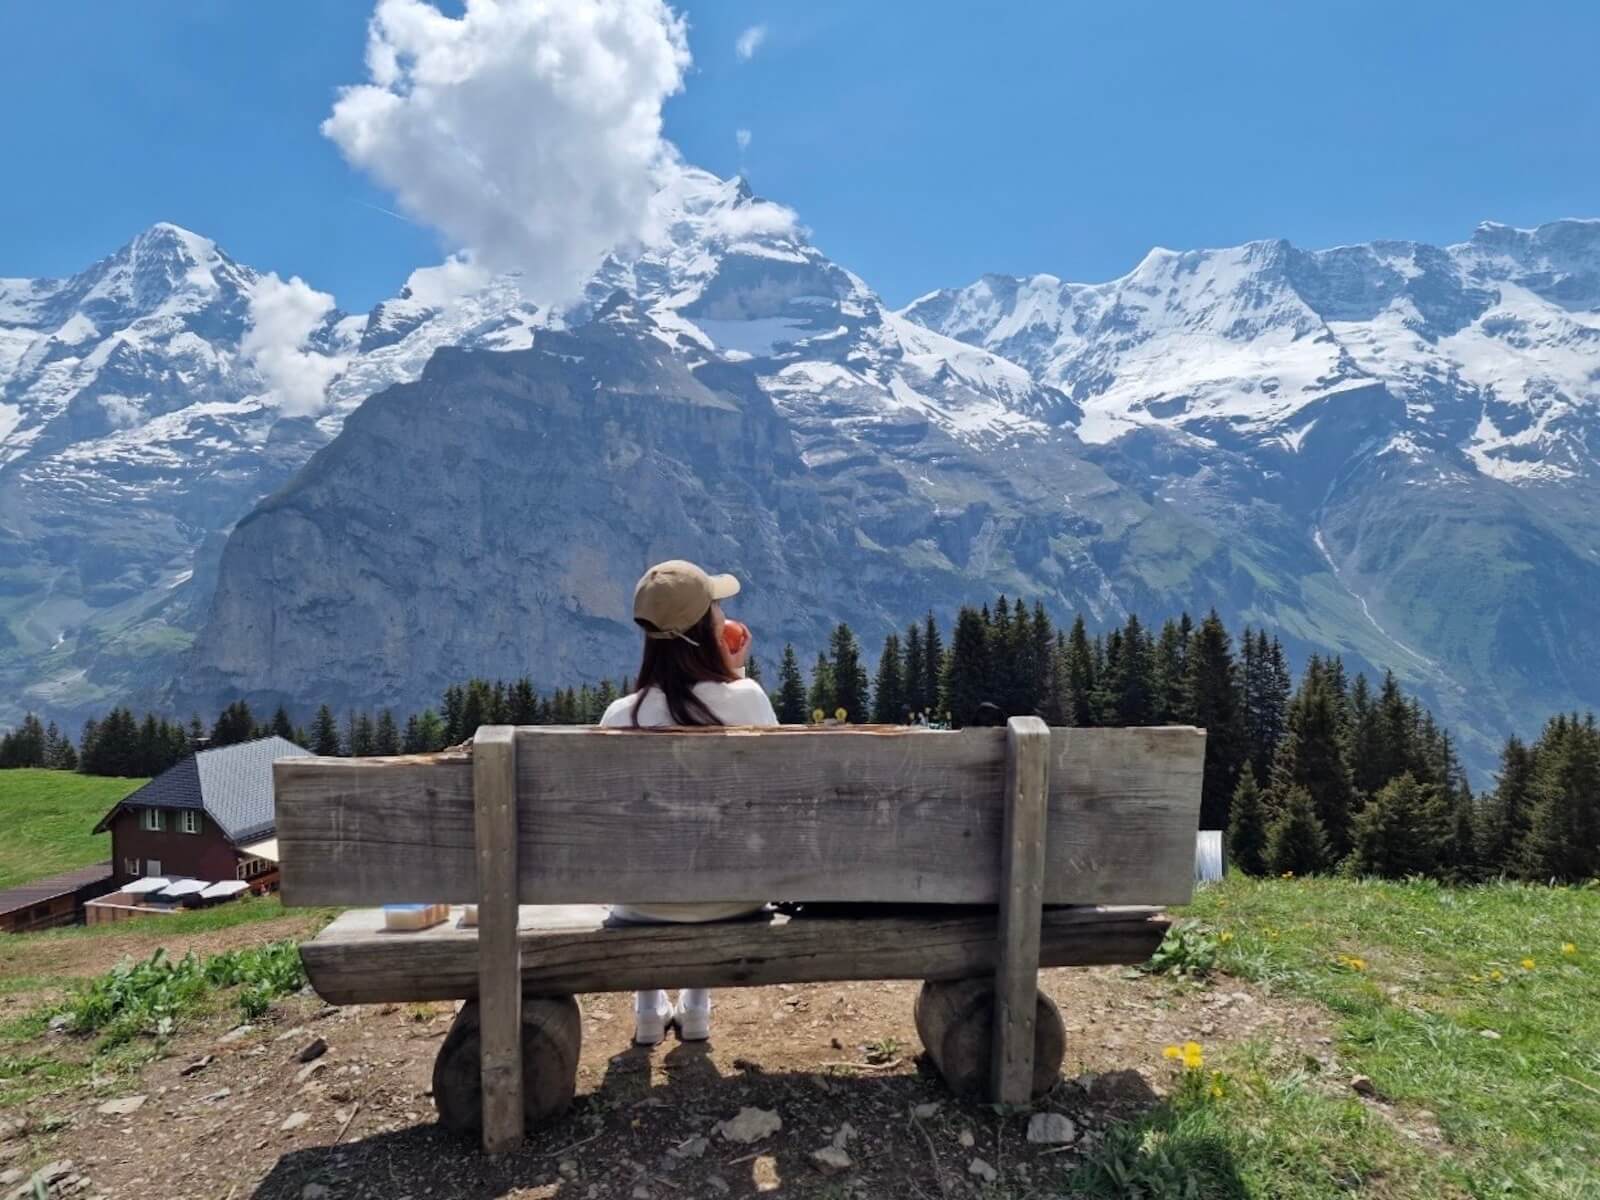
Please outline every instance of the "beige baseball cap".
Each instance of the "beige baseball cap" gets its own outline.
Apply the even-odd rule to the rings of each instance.
[[[646,636],[659,639],[681,637],[704,617],[713,602],[735,596],[740,590],[739,580],[728,574],[711,575],[695,564],[682,560],[672,560],[651,566],[637,583],[634,595],[634,620],[646,624]]]

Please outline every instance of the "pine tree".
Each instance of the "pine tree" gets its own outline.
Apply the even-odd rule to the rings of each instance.
[[[987,683],[983,699],[995,704],[1007,715],[1020,710],[1014,707],[1021,688],[1020,671],[1017,659],[1017,644],[1007,596],[1001,594],[987,620],[985,632],[985,644],[987,648]]]
[[[804,684],[793,645],[786,643],[780,668],[779,686],[775,707],[779,723],[790,725],[806,724],[809,718],[809,712]]]
[[[924,680],[925,664],[923,656],[921,628],[917,622],[912,622],[907,630],[904,651],[904,668],[902,685],[907,709],[915,716],[924,713],[931,706]]]
[[[1246,754],[1230,639],[1218,614],[1213,609],[1196,629],[1190,640],[1187,687],[1193,721],[1207,731],[1201,813],[1201,828],[1227,828],[1228,806]]]
[[[1186,673],[1185,644],[1176,622],[1168,618],[1163,624],[1154,648],[1153,661],[1153,721],[1159,724],[1186,723],[1188,705],[1185,690]]]
[[[369,713],[361,712],[353,717],[351,724],[350,741],[351,748],[350,753],[352,757],[366,757],[375,755],[375,733],[372,719]]]
[[[442,716],[446,731],[446,740],[449,745],[459,744],[466,737],[463,720],[463,712],[465,704],[465,690],[460,684],[453,684],[446,687],[441,704]]]
[[[1291,788],[1304,788],[1311,794],[1316,813],[1328,839],[1328,851],[1333,860],[1341,859],[1350,849],[1350,823],[1355,804],[1346,769],[1334,699],[1324,672],[1310,665],[1290,709],[1287,732],[1279,742],[1273,763],[1272,788],[1274,804],[1281,809]]]
[[[1097,691],[1096,664],[1082,615],[1078,614],[1075,619],[1068,636],[1066,655],[1067,693],[1064,705],[1065,715],[1070,725],[1084,727],[1095,725],[1094,697]]]
[[[1528,832],[1522,843],[1520,866],[1525,877],[1534,880],[1578,881],[1600,874],[1600,736],[1595,730],[1592,717],[1587,725],[1575,717],[1557,717],[1547,725],[1538,745]]]
[[[1155,703],[1153,649],[1148,636],[1136,614],[1130,614],[1120,636],[1120,652],[1109,688],[1116,724],[1123,726],[1141,726],[1150,724],[1154,721]]]
[[[762,682],[762,675],[758,658],[753,654],[749,654],[745,663],[746,677],[758,683]]]
[[[318,756],[339,756],[342,752],[337,722],[329,706],[323,703],[318,709],[313,723],[311,748]]]
[[[1535,763],[1534,753],[1513,734],[1508,739],[1502,751],[1500,769],[1496,786],[1481,807],[1478,833],[1478,861],[1491,873],[1514,872],[1520,859],[1521,848],[1530,824]]]
[[[425,710],[418,719],[418,743],[420,752],[433,752],[443,749],[447,744],[446,730],[442,719],[432,708]]]
[[[400,753],[400,743],[395,719],[391,710],[385,708],[380,712],[375,729],[373,751],[377,756],[392,756]]]
[[[1351,866],[1359,874],[1402,879],[1427,869],[1435,857],[1425,832],[1427,799],[1423,788],[1408,771],[1385,784],[1367,803],[1354,821]]]
[[[508,722],[515,725],[529,725],[536,724],[538,715],[537,694],[528,676],[522,676],[511,686],[508,696]]]
[[[256,732],[256,722],[247,703],[241,699],[227,706],[218,717],[211,730],[210,745],[216,747],[238,744],[252,739]]]
[[[401,737],[401,749],[404,754],[415,754],[422,753],[425,748],[422,744],[420,722],[417,714],[411,714],[407,719]]]
[[[294,729],[288,713],[283,705],[279,703],[271,719],[270,734],[289,740],[293,739]]]
[[[46,730],[35,713],[28,712],[17,729],[0,739],[0,767],[8,768],[44,767],[46,759]]]
[[[870,714],[869,697],[869,678],[860,660],[860,649],[857,640],[847,624],[841,622],[834,630],[830,640],[835,706],[846,711],[845,721],[860,722],[867,720]]]
[[[877,674],[873,689],[873,720],[878,723],[895,724],[905,722],[906,708],[902,672],[902,660],[900,640],[896,633],[887,634],[879,660]]]
[[[988,623],[979,611],[963,606],[959,612],[941,687],[941,707],[948,715],[951,723],[956,729],[971,724],[979,705],[989,700],[983,688],[989,673],[986,644]]]
[[[930,711],[930,718],[935,718],[942,701],[942,686],[945,654],[942,639],[931,610],[925,615],[923,635],[923,655],[924,661],[923,680],[925,711]]]
[[[1267,836],[1266,861],[1268,871],[1273,874],[1311,875],[1324,870],[1328,864],[1326,836],[1317,817],[1310,792],[1298,787],[1290,790],[1282,808],[1269,827]]]
[[[1056,691],[1055,631],[1042,602],[1036,601],[1034,606],[1026,664],[1030,673],[1031,705],[1027,711],[1039,714],[1049,725],[1062,725],[1060,705]]]
[[[1248,875],[1262,875],[1266,871],[1267,817],[1262,795],[1253,770],[1247,762],[1240,773],[1240,781],[1233,797],[1227,834],[1228,862]]]
[[[819,652],[812,674],[812,679],[807,699],[808,719],[826,719],[832,717],[837,706],[832,667],[824,653]]]

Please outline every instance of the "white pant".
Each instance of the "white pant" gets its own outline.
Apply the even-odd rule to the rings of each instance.
[[[662,989],[649,989],[635,992],[635,1013],[661,1012],[666,1013],[671,1012],[671,1002],[668,992]],[[702,988],[686,988],[679,991],[679,1008],[684,1011],[707,1012],[710,1007],[710,990]]]

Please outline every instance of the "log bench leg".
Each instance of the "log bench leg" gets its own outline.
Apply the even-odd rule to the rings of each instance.
[[[996,990],[993,978],[981,977],[950,981],[924,981],[915,1005],[915,1022],[920,1039],[943,1080],[958,1096],[990,1100],[993,1073]],[[1054,1002],[1042,992],[1036,992],[1031,1094],[1035,1099],[1048,1092],[1058,1079],[1065,1049],[1065,1029],[1060,1013]]]
[[[576,999],[569,995],[523,997],[521,1005],[522,1094],[525,1131],[564,1113],[574,1098],[581,1041],[581,1017]],[[454,1132],[476,1138],[481,1135],[483,1124],[480,1012],[478,1001],[469,999],[458,1014],[437,1055],[433,1072],[433,1098],[443,1124]]]

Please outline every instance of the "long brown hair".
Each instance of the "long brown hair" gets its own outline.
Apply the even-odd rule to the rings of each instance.
[[[639,726],[639,712],[647,690],[653,687],[660,690],[665,700],[673,723],[680,726],[721,725],[722,721],[693,691],[694,685],[701,682],[733,682],[739,677],[730,670],[716,636],[712,611],[708,609],[699,622],[685,634],[693,644],[681,637],[667,639],[645,638],[632,715],[633,725]]]

